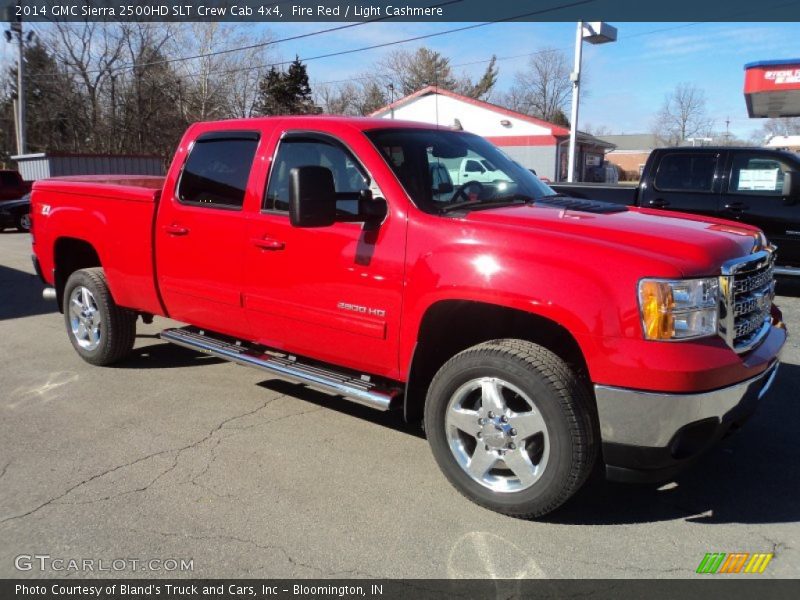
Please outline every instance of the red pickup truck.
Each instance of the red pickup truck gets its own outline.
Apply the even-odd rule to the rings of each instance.
[[[161,332],[165,340],[269,372],[382,410],[401,409],[408,420],[422,420],[435,458],[451,484],[473,501],[504,514],[532,518],[556,509],[582,485],[600,454],[610,479],[653,480],[668,477],[749,416],[772,383],[787,334],[773,300],[773,249],[758,228],[717,219],[562,197],[478,135],[409,122],[331,117],[277,117],[195,124],[185,133],[166,177],[81,177],[37,181],[32,198],[34,263],[64,315],[67,333],[77,353],[90,364],[105,365],[123,359],[134,344],[136,321],[163,315],[190,325]],[[490,162],[499,174],[492,181],[434,182],[433,172],[457,170],[465,158]]]

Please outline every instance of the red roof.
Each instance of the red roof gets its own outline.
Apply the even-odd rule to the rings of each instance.
[[[568,136],[570,132],[565,128],[550,122],[530,116],[526,114],[514,111],[501,106],[466,96],[444,89],[431,85],[417,91],[379,109],[371,113],[370,116],[375,116],[408,103],[409,102],[423,96],[434,93],[452,98],[483,108],[537,125],[548,128],[551,130],[553,136]]]

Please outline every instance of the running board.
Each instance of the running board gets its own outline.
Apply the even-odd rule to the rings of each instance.
[[[214,337],[201,330],[191,327],[166,329],[159,334],[161,338],[171,343],[243,365],[262,369],[281,378],[300,383],[327,393],[333,393],[375,409],[386,411],[393,407],[394,401],[402,395],[401,388],[381,387],[366,376],[359,377],[348,373],[308,363],[304,363],[292,356],[276,351],[271,351],[261,348],[254,348],[237,341],[228,341],[220,337]]]

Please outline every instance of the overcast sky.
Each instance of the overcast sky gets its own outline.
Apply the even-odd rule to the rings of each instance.
[[[742,92],[745,63],[773,59],[800,58],[800,23],[611,23],[619,29],[619,42],[598,46],[584,45],[584,70],[587,91],[581,102],[580,126],[605,126],[615,133],[636,133],[650,131],[653,116],[668,92],[681,82],[691,82],[706,91],[709,113],[717,122],[716,129],[724,131],[726,118],[730,119],[731,132],[745,139],[760,127],[760,121],[748,119]],[[505,90],[511,85],[516,71],[524,68],[528,58],[522,55],[548,47],[563,49],[572,60],[576,23],[500,23],[391,47],[307,62],[312,83],[343,80],[362,74],[384,54],[395,48],[413,49],[424,44],[450,57],[453,65],[487,60],[495,53],[499,59],[500,76],[496,90]],[[370,23],[346,30],[279,44],[275,48],[276,57],[290,59],[296,54],[303,58],[462,27],[464,23]],[[333,27],[337,23],[285,23],[268,27],[272,35],[277,38]],[[476,76],[486,67],[485,61],[454,69]],[[2,42],[0,56],[5,64],[13,55],[12,45]],[[267,25],[250,26],[256,34],[265,32]]]

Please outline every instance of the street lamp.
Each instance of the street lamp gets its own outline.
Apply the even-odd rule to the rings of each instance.
[[[575,61],[574,70],[570,76],[573,86],[571,117],[571,127],[569,149],[568,172],[568,182],[574,182],[574,174],[579,105],[581,65],[582,59],[582,44],[584,40],[591,44],[602,44],[617,41],[617,29],[603,22],[594,22],[588,23],[580,21],[577,25],[575,52]]]

